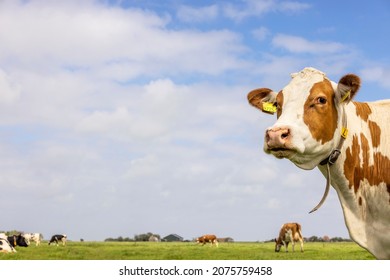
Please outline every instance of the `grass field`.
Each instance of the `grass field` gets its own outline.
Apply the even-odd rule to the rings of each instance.
[[[37,247],[33,244],[28,248],[17,247],[17,253],[11,254],[0,254],[0,260],[371,260],[375,258],[368,252],[352,242],[328,243],[320,243],[312,242],[304,244],[305,248],[305,252],[301,253],[298,245],[296,245],[296,252],[292,254],[290,245],[290,252],[286,253],[284,251],[279,253],[274,252],[274,243],[237,242],[231,243],[220,243],[218,248],[208,245],[202,246],[198,244],[186,242],[162,242],[158,243],[148,242],[68,242],[66,246],[48,246],[46,242]]]

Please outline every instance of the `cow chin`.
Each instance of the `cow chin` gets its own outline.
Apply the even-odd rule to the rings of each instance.
[[[298,152],[294,149],[264,149],[265,152],[274,156],[279,159],[288,159],[298,167],[305,170],[311,170],[315,168],[319,163],[318,159],[316,158],[311,157]]]
[[[279,159],[283,159],[284,158],[289,159],[293,158],[297,151],[293,149],[283,148],[270,148],[265,145],[264,150],[265,153],[270,154],[274,156]]]
[[[318,166],[319,163],[318,160],[312,158],[295,155],[295,156],[289,159],[292,162],[298,167],[305,170],[311,170]]]
[[[292,150],[286,149],[278,149],[272,150],[273,149],[269,150],[269,153],[276,157],[276,158],[280,159],[285,158],[290,159],[296,152]]]

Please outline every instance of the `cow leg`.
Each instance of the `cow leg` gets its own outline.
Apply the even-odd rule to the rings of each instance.
[[[289,242],[283,241],[283,245],[285,246],[285,251],[287,254],[288,250],[288,246]]]
[[[304,252],[303,247],[303,241],[301,238],[300,243],[301,252]]]

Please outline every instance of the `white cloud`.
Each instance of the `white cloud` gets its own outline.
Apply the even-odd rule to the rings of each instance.
[[[281,203],[280,199],[274,198],[272,198],[267,201],[266,207],[270,209],[279,209],[281,205]]]
[[[234,20],[239,21],[244,19],[248,17],[259,17],[267,13],[273,12],[294,13],[306,10],[312,7],[308,4],[300,2],[290,1],[266,0],[244,0],[241,5],[227,4],[223,5],[223,9],[225,16]]]
[[[314,54],[331,53],[338,53],[342,51],[346,50],[346,46],[340,43],[334,42],[315,41],[315,42],[310,41],[302,37],[283,34],[277,34],[272,40],[272,44],[277,47],[285,49],[293,53],[310,53]]]
[[[277,9],[284,12],[290,12],[295,13],[307,10],[307,9],[311,8],[311,5],[307,3],[294,1],[283,1],[277,4]]]
[[[253,36],[258,40],[261,41],[265,40],[270,33],[269,29],[263,26],[264,27],[260,27],[252,31]]]
[[[213,5],[197,8],[196,8],[189,6],[180,6],[177,12],[177,15],[180,20],[184,22],[207,22],[216,19],[219,13],[219,9],[218,5]]]
[[[243,7],[238,7],[237,5],[231,4],[225,4],[223,9],[224,11],[225,16],[234,20],[241,20],[247,17],[254,16],[260,16],[266,13],[271,11],[275,6],[277,1],[273,0],[263,0],[259,1],[251,0],[245,0],[247,1],[243,1]]]
[[[180,30],[167,30],[168,19],[157,15],[151,12],[146,12],[136,9],[121,9],[117,7],[107,7],[87,1],[80,7],[77,1],[58,7],[57,2],[49,2],[44,5],[40,2],[34,2],[18,3],[14,5],[4,5],[0,12],[0,59],[7,61],[9,57],[14,57],[26,67],[39,67],[39,71],[45,69],[49,71],[56,67],[62,67],[67,70],[100,71],[101,75],[109,74],[112,79],[123,80],[130,79],[144,75],[152,76],[168,70],[172,73],[185,72],[200,72],[217,74],[228,69],[239,67],[241,62],[231,55],[244,51],[238,37],[234,33],[227,31],[216,31],[204,32]],[[215,59],[225,62],[219,64],[209,63]]]
[[[0,104],[11,104],[13,103],[19,98],[21,89],[19,85],[15,82],[0,68]]]
[[[380,84],[384,87],[388,89],[390,89],[390,69],[389,67],[379,66],[368,66],[362,70],[362,72],[363,80],[366,81],[375,82]]]
[[[337,53],[346,50],[346,46],[340,43],[335,42],[319,41],[310,41],[302,37],[284,34],[278,34],[272,39],[272,44],[277,47],[288,50],[289,52],[296,53],[304,53],[319,54],[328,53],[326,54]]]
[[[235,21],[241,21],[250,17],[260,17],[271,12],[292,13],[298,13],[308,9],[312,6],[304,2],[291,1],[269,0],[244,0],[240,1],[236,1],[233,3],[229,3],[225,2],[206,6],[196,7],[185,5],[180,6],[177,12],[177,18],[183,22],[192,23],[203,23],[213,21],[222,16]]]

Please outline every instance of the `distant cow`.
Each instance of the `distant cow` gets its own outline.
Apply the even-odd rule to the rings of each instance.
[[[10,243],[7,239],[8,238],[0,238],[0,253],[16,253],[16,251],[15,249]]]
[[[58,243],[61,241],[64,247],[66,245],[67,237],[66,235],[56,234],[57,235],[53,235],[50,240],[48,244],[49,246],[50,244],[55,242],[58,247]]]
[[[28,244],[25,238],[20,234],[16,235],[8,236],[7,239],[11,246],[14,247],[18,246],[23,247],[28,247]]]
[[[22,235],[25,237],[25,238],[28,244],[30,244],[30,241],[34,241],[37,247],[38,246],[39,246],[42,239],[42,235],[39,233],[26,233]]]
[[[279,252],[282,246],[285,246],[285,251],[288,252],[288,245],[290,241],[292,244],[292,250],[294,253],[295,242],[300,242],[301,252],[303,252],[303,239],[301,229],[301,225],[297,223],[285,223],[287,224],[283,224],[281,228],[279,233],[279,237],[275,240],[275,252]]]
[[[211,243],[211,247],[214,244],[217,248],[218,246],[218,241],[216,236],[214,235],[204,235],[202,236],[197,238],[196,241],[198,244],[202,243],[202,246],[206,244],[207,243]]]

